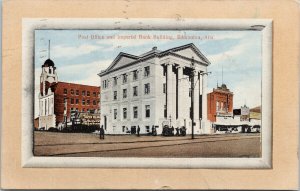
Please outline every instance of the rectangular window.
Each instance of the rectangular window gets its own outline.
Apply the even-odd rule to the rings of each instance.
[[[113,98],[115,100],[117,100],[117,91],[114,91]]]
[[[127,83],[127,74],[123,74],[123,83]]]
[[[87,105],[90,105],[90,100],[87,100]]]
[[[71,94],[74,95],[74,91],[75,90],[71,89]]]
[[[138,78],[138,71],[136,70],[134,71],[133,72],[133,80],[137,80]]]
[[[127,89],[123,89],[123,98],[127,98]]]
[[[93,92],[93,96],[96,97],[96,92]]]
[[[83,107],[82,112],[85,112],[85,109]]]
[[[87,96],[90,96],[90,91],[87,91]]]
[[[82,92],[82,96],[85,96],[85,93],[87,92],[83,91]]]
[[[114,119],[117,119],[117,109],[114,109]]]
[[[95,99],[94,101],[93,99],[93,105],[96,105],[97,104]]]
[[[79,90],[76,90],[76,94],[78,97],[79,93]]]
[[[123,119],[127,119],[127,108],[123,108]]]
[[[150,83],[148,83],[146,84],[145,85],[144,93],[146,94],[149,94],[150,92]]]
[[[82,105],[85,105],[85,100],[83,98],[82,103]]]
[[[67,89],[64,89],[64,94],[67,94]]]
[[[75,99],[71,98],[71,104],[74,104],[74,100]]]
[[[134,118],[138,118],[138,107],[133,107],[133,116]]]
[[[138,96],[138,87],[136,86],[134,87],[133,88],[133,96]]]
[[[76,99],[76,104],[79,104],[79,99]]]
[[[145,108],[145,114],[146,118],[149,118],[150,116],[150,105],[146,105]]]
[[[113,80],[114,86],[118,85],[117,84],[117,77],[114,77]]]
[[[150,75],[150,66],[148,66],[144,68],[144,76],[147,77]]]
[[[166,93],[166,83],[163,83],[163,93]]]

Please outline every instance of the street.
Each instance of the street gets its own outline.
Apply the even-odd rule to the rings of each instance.
[[[63,133],[36,131],[34,133],[34,156],[40,156],[75,157],[173,157],[177,158],[184,157],[260,157],[261,155],[260,133],[242,134],[231,134],[209,135],[196,135],[194,140],[188,135],[183,137],[143,136],[138,137],[135,135],[106,135],[104,140],[100,140],[98,134],[70,133]]]

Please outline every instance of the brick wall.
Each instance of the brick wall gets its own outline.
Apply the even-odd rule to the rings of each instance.
[[[71,108],[75,109],[74,110],[78,109],[78,111],[99,110],[100,108],[100,87],[92,86],[77,84],[62,82],[58,82],[56,85],[54,99],[54,110],[56,117],[56,126],[59,123],[64,121],[64,109],[65,105],[64,103],[65,97],[67,100],[67,113],[68,121],[70,118]],[[71,102],[72,98],[74,100],[73,105]],[[85,104],[83,104],[82,100],[84,100]],[[76,100],[78,100],[78,102],[76,105]],[[77,96],[76,92],[77,90],[78,94]],[[83,91],[85,92],[83,95]],[[88,105],[88,101],[89,99],[89,103]],[[72,92],[73,89],[73,94]],[[89,96],[88,94],[89,91]]]
[[[212,122],[216,122],[216,117],[217,107],[216,103],[219,102],[227,103],[228,105],[228,113],[232,113],[233,111],[233,94],[230,92],[223,91],[219,91],[214,89],[212,93],[207,94],[207,103],[208,105],[207,110],[208,120],[210,120]],[[227,112],[223,113],[226,114],[226,113]]]

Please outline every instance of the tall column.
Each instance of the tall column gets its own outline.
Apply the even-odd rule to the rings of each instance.
[[[195,71],[194,78],[194,82],[195,86],[194,91],[194,109],[193,107],[194,111],[193,113],[194,115],[194,120],[196,124],[195,126],[195,130],[197,130],[199,129],[199,101],[200,91],[199,93],[200,87],[199,89],[200,79],[198,78],[199,76],[199,72],[197,71]],[[196,132],[198,131],[194,131]]]
[[[167,64],[167,76],[166,74],[167,80],[167,84],[166,82],[167,90],[167,118],[169,121],[169,117],[172,116],[173,107],[172,106],[172,66],[171,64]]]
[[[207,75],[203,74],[205,75],[201,75],[202,77],[202,118],[203,120],[207,120]]]
[[[180,121],[183,115],[182,113],[183,111],[183,88],[182,86],[183,82],[182,84],[183,76],[183,67],[178,66],[180,67],[176,68],[178,69],[178,118]],[[180,124],[182,127],[181,121]]]

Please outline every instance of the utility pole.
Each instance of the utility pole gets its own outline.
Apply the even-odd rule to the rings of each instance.
[[[192,139],[194,139],[194,73],[195,69],[194,64],[194,58],[192,58],[191,67],[192,68],[191,75],[191,111],[192,127]]]

